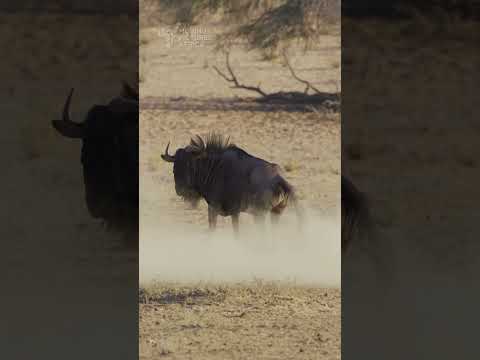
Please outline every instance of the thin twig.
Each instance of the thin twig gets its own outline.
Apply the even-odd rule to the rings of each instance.
[[[240,84],[232,69],[230,65],[229,58],[229,53],[230,52],[226,51],[226,66],[228,71],[230,75],[230,77],[229,77],[215,66],[213,66],[213,69],[223,78],[227,81],[232,83],[235,85],[231,88],[236,88],[243,89],[256,92],[263,96],[264,97],[269,96],[264,91],[260,89],[260,87],[251,86]]]
[[[306,85],[306,87],[304,91],[305,94],[308,94],[308,90],[311,89],[315,91],[315,92],[319,94],[321,93],[319,89],[318,89],[310,83],[310,82],[300,78],[297,76],[290,63],[286,54],[285,49],[283,52],[283,55],[285,62],[289,69],[293,77],[298,81]]]

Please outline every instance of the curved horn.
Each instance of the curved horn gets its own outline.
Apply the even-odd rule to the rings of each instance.
[[[65,103],[63,111],[63,121],[70,122],[72,122],[69,115],[69,112],[71,100],[73,93],[74,89],[73,87],[70,91],[70,92]]]
[[[73,122],[70,118],[69,112],[71,99],[73,94],[74,89],[72,88],[67,98],[63,111],[63,115],[62,120],[53,120],[52,123],[53,127],[62,135],[69,138],[83,138],[85,135],[85,130],[83,124]]]
[[[170,142],[167,145],[166,150],[165,148],[165,153],[161,155],[162,159],[167,162],[174,162],[175,160],[175,156],[172,156],[168,154],[168,153]]]

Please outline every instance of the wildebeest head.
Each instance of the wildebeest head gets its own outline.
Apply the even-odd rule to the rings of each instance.
[[[174,164],[173,169],[174,174],[175,188],[177,195],[182,197],[193,206],[197,205],[201,198],[201,196],[195,189],[192,176],[194,172],[193,169],[197,161],[206,156],[206,146],[203,140],[198,136],[196,136],[187,147],[177,149],[174,155],[169,155],[169,142],[165,150],[165,153],[161,155],[163,160]]]
[[[74,89],[70,91],[63,109],[63,118],[52,122],[55,129],[65,137],[82,140],[82,160],[86,201],[89,212],[93,217],[105,219],[111,225],[123,224],[131,218],[133,222],[138,216],[138,94],[125,83],[122,96],[116,98],[106,105],[95,105],[89,110],[85,120],[81,123],[74,122],[70,118],[69,109]]]

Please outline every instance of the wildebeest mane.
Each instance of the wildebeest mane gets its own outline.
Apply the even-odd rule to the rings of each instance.
[[[236,148],[235,144],[231,143],[229,137],[225,138],[223,135],[215,133],[210,133],[205,137],[205,141],[198,135],[192,138],[190,143],[185,149],[186,151],[191,153],[197,155],[205,154],[222,153],[227,150],[231,149]]]

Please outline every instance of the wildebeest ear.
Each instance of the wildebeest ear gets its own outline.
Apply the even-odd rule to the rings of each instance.
[[[126,81],[122,81],[122,96],[133,99],[137,99],[138,101],[139,96],[137,91],[130,86]]]
[[[84,128],[81,124],[77,124],[77,123],[59,120],[53,120],[52,123],[53,127],[62,135],[69,138],[76,138],[76,139],[85,137],[84,136]]]

